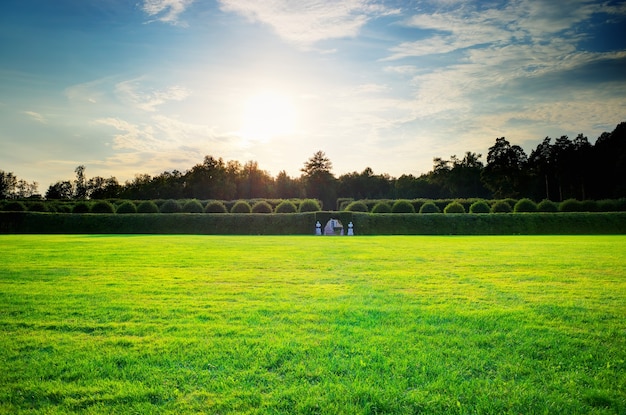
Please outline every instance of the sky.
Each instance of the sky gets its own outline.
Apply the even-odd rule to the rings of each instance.
[[[434,157],[462,156],[469,151],[485,155],[499,136],[529,152],[546,137],[587,135],[591,143],[626,119],[626,1],[550,0],[384,0],[1,0],[0,5],[0,169],[28,182],[37,181],[42,194],[52,182],[74,179],[74,168],[84,164],[86,177],[115,177],[122,183],[138,174],[156,175],[173,169],[183,172],[202,162],[206,155],[241,162],[253,161],[274,177],[282,170],[297,178],[305,162],[318,150],[325,151],[337,176],[371,167],[375,174],[418,175],[431,171]]]

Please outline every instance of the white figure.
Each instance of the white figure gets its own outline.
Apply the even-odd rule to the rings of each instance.
[[[350,236],[353,236],[354,234],[353,227],[353,223],[351,222],[349,222],[348,226],[349,230],[348,228],[348,234],[346,235]]]
[[[321,223],[318,221],[317,220],[316,226],[316,230],[315,234],[318,235],[322,235],[321,230]]]

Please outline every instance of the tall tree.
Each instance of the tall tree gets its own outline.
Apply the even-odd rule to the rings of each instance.
[[[325,210],[332,210],[335,208],[336,198],[336,179],[331,172],[332,167],[332,163],[323,151],[317,151],[304,165],[302,169],[306,192],[306,197],[316,198],[322,201]]]
[[[485,186],[493,192],[494,197],[499,198],[518,197],[523,189],[524,175],[524,166],[527,161],[527,157],[522,148],[516,145],[511,145],[504,136],[496,139],[496,143],[488,149],[487,164],[481,175],[481,179]]]

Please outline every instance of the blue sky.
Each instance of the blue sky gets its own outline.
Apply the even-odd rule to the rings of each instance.
[[[0,6],[0,170],[13,172],[18,178],[38,182],[42,194],[55,181],[73,179],[75,166],[85,165],[87,176],[117,177],[121,183],[139,174],[188,169],[209,155],[242,162],[253,160],[274,176],[281,170],[298,177],[305,161],[317,150],[325,151],[338,175],[371,167],[377,173],[420,175],[431,170],[433,157],[461,156],[467,151],[485,154],[499,136],[530,151],[546,136],[586,134],[591,142],[626,119],[626,2],[572,0],[460,1],[456,0],[390,1],[344,0],[3,0]]]

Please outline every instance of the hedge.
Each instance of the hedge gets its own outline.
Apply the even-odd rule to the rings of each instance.
[[[407,214],[376,214],[375,213],[345,212],[318,212],[287,214],[188,214],[182,213],[160,214],[78,214],[31,212],[0,212],[0,233],[9,234],[214,234],[266,235],[314,234],[316,221],[320,222],[323,227],[330,218],[339,219],[347,230],[348,223],[353,221],[355,235],[497,235],[520,234],[538,235],[547,234],[626,234],[626,212],[604,213],[536,213],[523,215],[510,213],[471,215],[465,214],[431,215]]]

